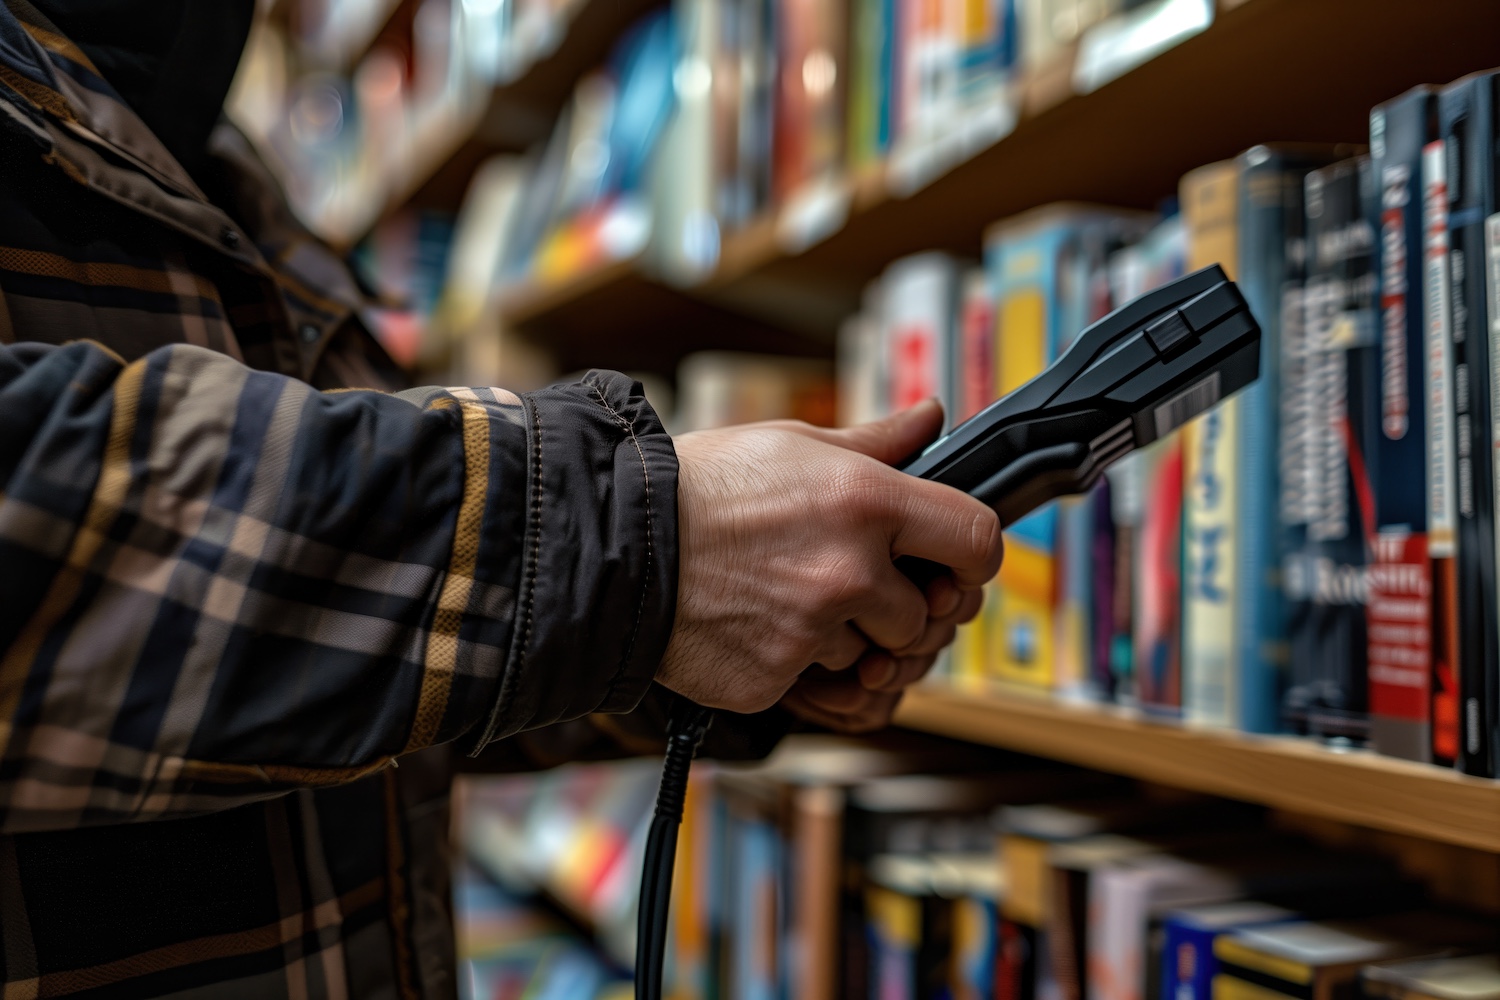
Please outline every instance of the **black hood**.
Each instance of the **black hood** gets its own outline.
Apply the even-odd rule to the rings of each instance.
[[[196,178],[207,161],[206,143],[221,110],[250,31],[256,0],[31,0],[34,6],[89,57],[106,80],[156,134],[176,159]]]

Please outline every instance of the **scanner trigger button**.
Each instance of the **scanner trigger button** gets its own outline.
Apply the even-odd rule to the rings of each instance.
[[[1193,332],[1179,311],[1173,310],[1147,327],[1145,333],[1151,344],[1160,355],[1166,355],[1193,338]]]

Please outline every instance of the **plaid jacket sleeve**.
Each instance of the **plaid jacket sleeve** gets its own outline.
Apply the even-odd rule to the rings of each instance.
[[[474,751],[501,737],[595,712],[626,712],[642,700],[666,644],[675,605],[676,464],[670,441],[633,382],[596,371],[580,382],[521,396],[488,389],[317,392],[297,380],[245,368],[226,356],[191,346],[164,347],[128,365],[93,343],[63,345],[0,348],[0,833],[168,817],[214,810],[295,788],[342,782],[390,765],[403,753],[460,737]]]

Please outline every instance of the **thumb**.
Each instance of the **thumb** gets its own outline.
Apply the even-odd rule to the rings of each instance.
[[[902,461],[935,439],[941,430],[943,419],[943,408],[936,399],[931,398],[881,420],[846,428],[833,429],[808,427],[799,429],[811,436],[828,443],[866,455],[888,465]]]

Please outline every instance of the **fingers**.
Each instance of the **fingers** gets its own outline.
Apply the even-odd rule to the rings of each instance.
[[[852,622],[874,645],[889,649],[901,649],[920,639],[924,632],[928,618],[928,600],[912,581],[902,574],[891,563],[882,563],[875,567],[876,581],[868,589]]]
[[[898,657],[922,656],[936,654],[953,641],[957,626],[973,619],[979,611],[983,602],[983,591],[957,591],[955,586],[956,603],[947,614],[929,618],[922,636],[908,645],[893,651]]]
[[[855,672],[861,685],[868,691],[876,693],[898,693],[921,680],[929,672],[936,660],[936,652],[927,654],[899,656],[893,654],[871,655],[859,661]],[[948,627],[950,634],[953,626]]]
[[[888,726],[901,697],[900,692],[877,692],[866,689],[850,674],[831,676],[810,674],[799,680],[784,698],[782,704],[800,718],[842,733],[863,733]]]
[[[813,662],[832,671],[842,671],[855,664],[866,652],[869,647],[869,639],[852,625],[845,623],[827,638],[822,649],[818,653]]]
[[[988,507],[958,491],[940,484],[908,477],[893,510],[892,555],[922,558],[949,567],[961,589],[974,589],[989,581],[998,571],[1003,553],[1003,544],[998,517]]]
[[[943,419],[943,409],[936,399],[929,399],[882,420],[846,428],[832,429],[799,424],[790,428],[809,437],[866,455],[888,465],[903,461],[936,439],[941,430]]]
[[[955,613],[959,607],[965,591],[961,591],[951,576],[944,574],[934,579],[926,588],[929,617],[942,620]]]

